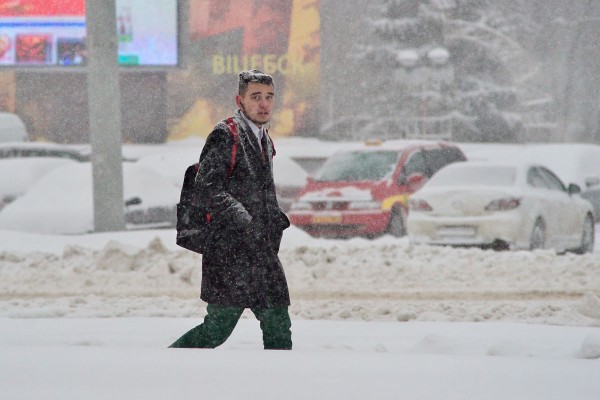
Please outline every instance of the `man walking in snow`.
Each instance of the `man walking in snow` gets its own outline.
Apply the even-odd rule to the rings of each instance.
[[[210,215],[208,245],[203,254],[202,269],[201,299],[208,303],[206,315],[202,324],[190,330],[170,346],[176,348],[214,348],[225,342],[232,332],[245,308],[250,308],[261,324],[264,349],[292,349],[291,322],[288,311],[290,301],[286,278],[278,256],[279,247],[283,232],[291,223],[278,205],[273,178],[272,160],[274,148],[265,126],[270,121],[274,104],[274,85],[272,77],[256,69],[239,73],[239,87],[236,102],[238,108],[233,117],[234,128],[226,120],[219,122],[208,137],[200,157],[200,166],[196,181],[197,194]],[[238,135],[236,144],[234,132]]]

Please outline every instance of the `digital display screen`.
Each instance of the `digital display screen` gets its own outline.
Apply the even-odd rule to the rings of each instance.
[[[0,65],[15,66],[53,65],[60,66],[85,65],[86,59],[85,38],[86,32],[85,9],[85,0],[63,0],[59,1],[37,0],[0,1]],[[174,66],[178,65],[177,0],[116,0],[116,29],[119,41],[118,59],[119,65],[136,66]]]

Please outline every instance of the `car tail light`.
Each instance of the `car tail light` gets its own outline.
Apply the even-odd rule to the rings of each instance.
[[[417,199],[410,199],[409,204],[409,209],[412,211],[422,211],[420,212],[432,211],[433,209],[425,200]]]
[[[488,204],[485,208],[486,211],[504,211],[514,209],[519,206],[521,202],[521,198],[515,198],[512,197],[499,199],[494,200]]]

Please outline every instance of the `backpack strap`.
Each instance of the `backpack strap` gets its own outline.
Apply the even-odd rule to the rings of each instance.
[[[229,172],[229,178],[231,178],[235,164],[237,151],[237,147],[239,142],[239,137],[236,125],[232,117],[227,119],[227,124],[229,128],[231,134],[234,140],[234,143],[232,147],[231,162]],[[212,217],[210,213],[206,213],[206,219],[207,223],[211,222]]]
[[[239,137],[236,124],[235,123],[232,116],[227,121],[228,127],[229,125],[231,135],[233,136],[234,142],[233,147],[232,145],[231,161],[229,173],[229,178],[232,175],[235,164],[237,151],[237,147],[239,142]]]

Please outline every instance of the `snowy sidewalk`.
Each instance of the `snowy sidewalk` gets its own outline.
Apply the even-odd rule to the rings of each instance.
[[[600,397],[599,362],[600,352],[600,335],[597,328],[559,327],[522,324],[490,323],[462,323],[294,321],[294,350],[290,352],[262,351],[258,321],[242,320],[227,343],[217,350],[165,349],[170,342],[199,321],[194,319],[143,318],[138,319],[0,319],[0,392],[5,399],[87,399],[131,399],[158,400],[179,398],[242,399],[355,399],[534,400],[596,400]]]

